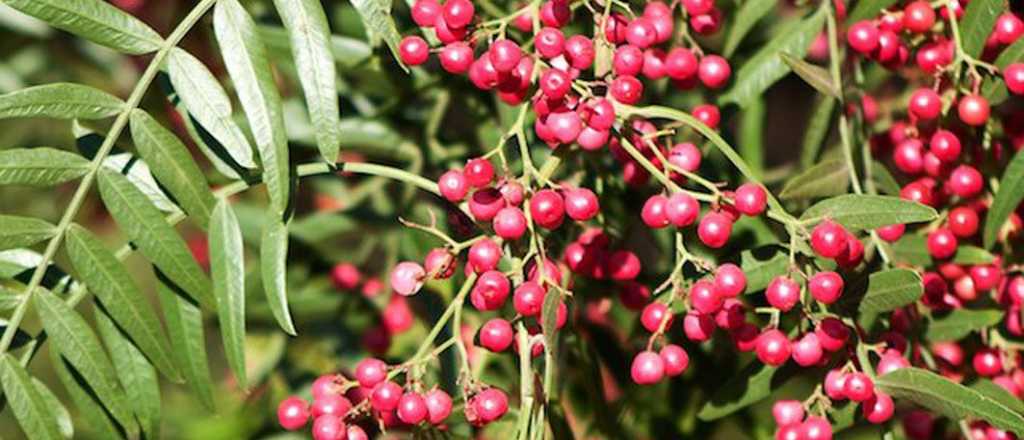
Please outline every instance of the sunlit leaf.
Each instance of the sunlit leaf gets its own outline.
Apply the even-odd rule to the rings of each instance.
[[[288,233],[288,225],[284,224],[275,216],[269,216],[263,229],[260,247],[261,271],[263,288],[267,298],[267,302],[279,326],[286,332],[293,335],[296,333],[289,308],[286,277],[287,267]]]
[[[59,440],[63,438],[58,426],[52,416],[52,409],[46,404],[37,387],[28,374],[15,359],[8,354],[2,354],[0,358],[0,382],[9,405],[24,434],[31,439]]]
[[[4,4],[44,21],[55,27],[72,33],[99,44],[128,54],[139,55],[158,50],[163,42],[161,36],[140,20],[111,4],[101,0],[4,0]]]
[[[0,119],[34,117],[44,117],[60,119],[101,119],[114,116],[124,109],[124,103],[119,98],[97,89],[84,85],[69,83],[57,83],[26,88],[0,96]]]
[[[214,210],[210,226],[210,236],[211,272],[220,325],[226,356],[240,386],[246,389],[245,350],[245,275],[243,242],[237,219],[234,212],[225,200],[220,200]]]

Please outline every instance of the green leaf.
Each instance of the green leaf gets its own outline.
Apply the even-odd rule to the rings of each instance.
[[[408,71],[400,57],[398,47],[401,36],[398,32],[391,14],[391,0],[351,0],[352,4],[361,17],[370,39],[371,45],[376,46],[382,40],[387,44],[394,58],[402,67]]]
[[[287,268],[288,234],[288,226],[272,214],[267,220],[263,229],[260,250],[262,285],[271,311],[279,326],[290,335],[295,335],[296,333],[289,309],[286,278]]]
[[[170,52],[167,63],[170,80],[175,92],[198,123],[218,142],[222,145],[232,160],[240,167],[251,169],[256,167],[253,157],[252,147],[240,128],[232,118],[232,103],[222,86],[202,62],[184,50],[176,48]]]
[[[1001,75],[992,75],[986,77],[986,81],[982,88],[982,95],[988,99],[991,105],[996,105],[1006,100],[1010,95]],[[1021,61],[1024,57],[1024,39],[1017,39],[1017,41],[1002,50],[996,59],[993,64],[1002,69],[1013,63]]]
[[[348,37],[336,35],[329,35],[329,49],[334,62],[345,68],[350,68],[360,66],[373,54],[373,50],[365,41]],[[258,23],[257,27],[260,34],[269,51],[274,52],[291,52],[292,45],[289,41],[288,31],[280,26],[272,26]]]
[[[222,199],[217,203],[211,220],[209,238],[211,275],[213,279],[214,295],[217,302],[218,315],[227,359],[241,388],[247,388],[245,364],[245,270],[243,256],[244,252],[242,238],[237,218],[227,201]]]
[[[998,402],[1016,412],[1020,414],[1024,414],[1024,403],[1017,397],[1012,394],[1004,388],[987,379],[979,379],[968,387],[973,390]]]
[[[289,204],[290,188],[288,149],[280,99],[262,41],[258,37],[253,20],[237,0],[221,0],[216,4],[214,16],[214,29],[228,71],[234,83],[242,105],[250,124],[263,165],[263,181],[266,185],[274,212],[283,217]]]
[[[189,215],[193,216],[198,224],[205,227],[209,221],[215,200],[201,171],[184,144],[171,132],[162,126],[146,112],[138,109],[131,113],[131,130],[138,152],[147,163],[160,165],[150,168],[156,178],[174,197]]]
[[[159,381],[155,370],[146,357],[128,338],[103,308],[97,307],[94,314],[101,337],[107,347],[110,357],[117,367],[116,374],[129,399],[133,404],[133,408],[142,431],[147,438],[155,439],[160,438],[160,427],[161,411]]]
[[[782,51],[779,55],[786,64],[802,79],[816,90],[822,94],[836,98],[840,98],[840,92],[837,86],[832,81],[831,74],[823,68],[809,63]]]
[[[875,314],[890,311],[914,302],[923,294],[923,285],[921,276],[915,270],[905,269],[891,269],[883,271],[872,273],[867,280],[867,291],[860,303],[859,310],[861,314]]]
[[[976,265],[991,264],[995,257],[991,253],[984,249],[975,246],[967,245],[959,245],[957,251],[952,260],[952,262],[960,265]]]
[[[760,401],[769,396],[775,387],[776,388],[789,377],[789,374],[779,374],[779,378],[775,377],[782,369],[766,365],[760,362],[755,361],[750,363],[723,385],[716,388],[710,399],[706,402],[697,415],[701,421],[711,421],[719,419]]]
[[[932,208],[919,203],[903,200],[898,197],[848,194],[824,200],[815,204],[805,211],[801,217],[801,221],[808,222],[826,219],[834,220],[849,229],[856,230],[874,229],[882,226],[932,221],[938,217],[938,213]]]
[[[786,273],[789,263],[787,255],[775,246],[766,246],[756,249],[746,250],[741,253],[741,267],[746,277],[747,281],[745,293],[754,293],[764,290],[775,277]]]
[[[960,32],[964,52],[971,57],[980,57],[987,38],[992,32],[998,16],[1005,11],[1005,2],[1001,0],[972,0],[967,6],[963,16],[958,25]]]
[[[52,237],[56,234],[56,227],[48,222],[39,219],[24,217],[4,215],[0,215],[0,250],[27,247],[48,239]]]
[[[759,97],[752,100],[746,109],[740,115],[739,152],[747,161],[752,171],[758,176],[762,176],[764,171],[764,125],[766,121],[766,105],[763,98]]]
[[[1000,310],[982,310],[956,309],[945,316],[934,319],[928,324],[926,334],[928,339],[935,342],[959,340],[973,332],[996,325],[1003,319],[1004,312]]]
[[[46,439],[59,440],[63,438],[58,426],[54,421],[51,410],[40,394],[39,390],[23,367],[12,357],[8,354],[2,354],[0,358],[0,381],[6,398],[17,421],[28,439]]]
[[[99,0],[4,0],[5,4],[29,15],[44,21],[55,27],[72,33],[96,43],[127,54],[140,55],[158,50],[163,43],[162,37],[143,22],[124,11],[106,2]]]
[[[164,217],[128,179],[119,173],[103,169],[99,174],[99,186],[102,199],[113,217],[124,232],[146,257],[151,261],[171,280],[200,302],[212,310],[215,306],[212,299],[210,282],[192,255],[184,241]]]
[[[187,382],[206,409],[214,410],[213,387],[205,345],[204,324],[200,308],[183,292],[178,292],[164,278],[157,282],[157,296],[160,302],[177,363]],[[158,273],[158,279],[163,275]]]
[[[983,234],[985,248],[991,248],[996,241],[1001,229],[1009,217],[1024,198],[1024,150],[1017,152],[1006,168],[1000,181],[998,190],[986,216]]]
[[[112,252],[107,249],[99,239],[86,229],[77,225],[72,225],[67,234],[67,252],[80,280],[94,293],[109,314],[165,376],[173,380],[180,380],[181,376],[175,367],[172,359],[171,350],[156,313],[150,306],[128,271]]]
[[[337,163],[341,139],[338,94],[336,86],[336,71],[330,48],[330,31],[325,13],[319,0],[275,0],[274,4],[289,34],[293,54],[320,152],[327,163]]]
[[[88,120],[108,118],[117,114],[124,108],[124,102],[118,98],[100,90],[84,85],[69,83],[56,83],[26,88],[0,96],[0,119],[34,117],[44,117],[60,119],[81,119]]]
[[[135,426],[131,405],[128,401],[114,374],[114,369],[95,334],[84,319],[55,295],[46,290],[40,289],[33,294],[35,307],[51,343],[55,345],[61,354],[75,369],[117,421],[123,426]]]
[[[832,196],[846,193],[849,183],[849,172],[843,160],[833,160],[819,163],[787,181],[779,195],[780,199],[793,200],[808,199]]]
[[[730,57],[739,46],[743,39],[766,14],[776,8],[779,0],[764,0],[760,1],[751,1],[743,2],[736,12],[732,21],[729,26],[722,52],[724,57]]]
[[[25,149],[10,149],[0,151],[0,185],[23,185],[39,187],[52,187],[78,178],[86,174],[90,167],[90,162],[81,156],[68,152],[46,147]]]
[[[880,192],[889,195],[898,196],[900,192],[900,186],[886,166],[876,160],[872,160],[871,165],[872,179]]]
[[[123,437],[115,423],[110,417],[101,402],[97,400],[96,395],[81,378],[82,376],[76,372],[72,372],[73,368],[61,354],[54,345],[50,344],[50,354],[51,364],[57,376],[70,396],[75,405],[82,420],[88,420],[87,428],[98,438],[114,439]]]
[[[970,418],[983,420],[1000,429],[1012,431],[1019,435],[1024,433],[1024,416],[998,400],[987,395],[953,382],[934,373],[916,368],[909,367],[899,369],[877,378],[876,386],[896,398],[909,400],[949,418],[954,421]]]
[[[894,253],[894,261],[899,262],[908,263],[920,267],[928,266],[932,264],[932,258],[927,248],[926,239],[924,236],[916,234],[906,234],[891,246]]]
[[[811,116],[804,133],[801,152],[800,163],[803,168],[809,167],[816,163],[819,154],[832,126],[831,123],[836,105],[836,100],[830,97],[819,95],[817,100],[812,110]]]
[[[847,24],[852,24],[857,22],[875,17],[883,10],[897,3],[897,0],[858,0],[854,8],[849,14],[846,21]]]
[[[67,439],[74,438],[74,428],[70,414],[66,407],[62,404],[58,397],[51,392],[44,383],[34,377],[30,379],[39,394],[42,401],[49,410],[51,417],[58,428],[62,436]]]
[[[736,103],[745,108],[752,98],[762,95],[765,90],[788,73],[790,69],[778,55],[781,51],[800,58],[806,55],[807,50],[816,35],[821,31],[825,17],[824,8],[819,8],[814,14],[804,19],[788,23],[779,29],[775,37],[765,45],[739,68],[733,86],[719,99],[723,103]]]

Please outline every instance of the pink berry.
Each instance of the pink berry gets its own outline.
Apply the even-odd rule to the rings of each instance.
[[[838,369],[834,369],[827,373],[824,382],[824,387],[826,394],[831,400],[836,401],[846,400],[847,398],[844,390],[846,380],[849,375]]]
[[[435,248],[428,252],[424,260],[424,268],[428,276],[438,279],[446,279],[452,276],[455,270],[455,260],[453,255],[445,248]]]
[[[703,57],[700,61],[698,71],[698,76],[701,82],[707,87],[711,89],[718,89],[724,86],[728,82],[731,75],[731,69],[726,59],[717,55],[710,55]]]
[[[484,238],[474,243],[470,248],[468,254],[468,259],[469,265],[476,273],[481,273],[495,269],[502,256],[502,251],[499,245],[489,238]]]
[[[721,116],[718,107],[711,104],[702,104],[693,108],[692,113],[694,117],[712,129],[717,129]]]
[[[508,411],[508,399],[505,393],[499,389],[495,388],[488,388],[475,396],[471,399],[471,403],[474,408],[476,414],[482,422],[486,423],[494,421],[502,417]]]
[[[690,292],[690,302],[694,309],[703,314],[711,314],[721,309],[725,299],[718,295],[712,282],[705,280],[696,281],[691,287]]]
[[[493,228],[496,234],[500,237],[507,240],[515,240],[523,236],[527,228],[527,221],[525,216],[521,209],[514,207],[505,207],[499,211],[493,220]]]
[[[689,312],[684,318],[684,332],[687,338],[695,342],[701,342],[709,340],[715,328],[715,324],[714,320],[711,316],[694,312]]]
[[[757,216],[765,211],[767,203],[767,195],[764,189],[759,185],[752,183],[746,183],[737,188],[735,192],[734,204],[737,210],[741,213],[750,216]]]
[[[725,215],[719,212],[709,212],[702,218],[698,227],[698,236],[703,244],[711,248],[717,249],[723,247],[728,241],[732,228],[732,220]]]
[[[959,138],[953,133],[947,130],[939,129],[931,137],[929,143],[929,149],[936,157],[945,162],[954,162],[959,158],[962,147]]]
[[[879,31],[877,27],[869,21],[864,20],[857,22],[850,26],[847,32],[847,41],[851,48],[862,54],[867,54],[873,51],[878,46],[879,40]]]
[[[514,337],[514,331],[508,321],[500,318],[494,318],[486,322],[481,328],[479,336],[481,346],[493,352],[503,352],[512,344]]]
[[[443,14],[444,20],[449,27],[461,29],[467,27],[474,18],[475,10],[473,3],[468,0],[446,0],[443,7]]]
[[[664,321],[664,330],[670,328],[672,323],[673,317],[669,309],[665,304],[658,302],[654,302],[647,305],[643,310],[641,314],[641,323],[646,330],[653,333],[661,329]]]
[[[507,299],[511,288],[511,284],[507,277],[501,272],[494,270],[490,270],[481,274],[471,291],[470,296],[471,303],[479,310],[483,311],[496,310],[502,307]]]
[[[409,296],[418,292],[422,286],[426,273],[423,267],[417,263],[413,262],[401,262],[392,270],[390,279],[392,290],[401,295],[405,296]]]
[[[346,426],[340,417],[332,415],[325,415],[315,419],[313,424],[312,433],[313,440],[338,440],[342,439],[346,432]]]
[[[805,413],[801,402],[796,400],[779,400],[774,403],[772,409],[772,414],[778,427],[784,427],[798,424],[803,421]]]
[[[424,399],[428,413],[428,419],[429,423],[436,425],[443,422],[447,419],[451,412],[453,403],[449,394],[442,390],[436,388],[426,393]]]
[[[687,369],[689,362],[689,357],[686,351],[680,346],[673,344],[668,344],[663,347],[659,353],[664,365],[664,371],[666,376],[672,377],[680,375]]]
[[[800,286],[793,280],[785,276],[778,276],[771,281],[767,287],[765,292],[768,303],[772,306],[784,312],[791,310],[800,301]]]
[[[697,220],[700,210],[700,206],[696,199],[684,192],[678,192],[669,197],[665,204],[665,216],[671,224],[677,227],[685,227],[691,225]]]
[[[482,188],[491,184],[495,174],[493,166],[489,160],[482,158],[474,158],[466,162],[463,173],[468,184],[473,187],[478,188]]]
[[[500,39],[493,42],[488,50],[488,54],[492,63],[497,71],[505,73],[512,71],[520,61],[523,55],[521,49],[515,42],[505,39]]]
[[[665,72],[670,78],[677,80],[684,80],[693,78],[697,74],[699,64],[697,58],[690,49],[680,47],[676,47],[669,51],[665,58],[664,64]]]
[[[428,414],[428,408],[424,399],[420,394],[412,392],[406,392],[398,402],[397,413],[398,418],[403,422],[407,424],[414,425],[419,423],[426,419]]]
[[[863,412],[866,420],[873,424],[882,424],[889,420],[893,415],[895,407],[892,398],[883,392],[877,391],[871,398],[862,404]]]
[[[350,263],[339,263],[333,267],[331,274],[333,283],[338,289],[345,290],[351,290],[357,288],[362,276],[356,266]]]
[[[717,295],[723,298],[735,298],[744,292],[746,288],[746,277],[742,269],[734,264],[730,263],[726,263],[718,267],[715,274],[714,281],[714,288]]]
[[[462,172],[455,170],[449,170],[440,177],[438,181],[438,187],[443,197],[451,202],[456,203],[464,199],[469,189],[467,182]]]
[[[441,14],[441,5],[435,0],[417,0],[413,5],[411,9],[411,15],[415,23],[421,27],[432,27],[437,19]]]
[[[785,363],[790,357],[792,350],[791,343],[781,331],[775,329],[771,329],[762,333],[758,338],[756,351],[758,359],[765,364],[772,366],[779,366]]]
[[[542,309],[545,291],[537,282],[527,281],[520,284],[515,290],[513,298],[514,307],[517,313],[527,317],[539,315]]]
[[[401,60],[406,64],[415,66],[425,63],[429,56],[429,46],[423,38],[418,36],[407,36],[402,39],[399,45],[399,52]]]
[[[535,46],[538,52],[544,57],[549,59],[554,58],[562,54],[564,50],[565,38],[563,33],[559,29],[551,27],[543,27],[537,34],[535,40]]]
[[[600,207],[598,199],[594,192],[585,188],[574,188],[564,192],[565,210],[566,214],[572,219],[578,221],[586,221],[591,219],[597,215]]]
[[[874,394],[874,385],[870,377],[863,373],[855,372],[847,375],[843,385],[843,393],[851,400],[857,402],[864,402],[871,398]]]
[[[358,363],[355,370],[355,377],[361,386],[365,388],[372,388],[386,379],[387,373],[387,364],[380,360],[375,358],[366,358]]]
[[[277,409],[277,413],[279,424],[285,429],[291,431],[297,430],[305,426],[310,417],[310,413],[308,407],[308,403],[302,398],[295,396],[291,396],[281,401]]]
[[[957,249],[958,241],[955,235],[947,228],[939,228],[929,233],[927,240],[927,247],[930,254],[937,259],[945,259],[954,255]]]
[[[314,418],[318,418],[323,415],[328,414],[343,418],[348,411],[352,408],[351,402],[346,398],[337,394],[328,394],[315,399],[311,407],[311,412]]]
[[[634,357],[631,368],[631,376],[634,382],[640,385],[649,385],[659,382],[665,375],[664,362],[658,354],[652,351],[645,351],[639,353]]]
[[[554,229],[561,225],[565,212],[564,202],[562,196],[550,189],[545,189],[537,192],[530,200],[530,211],[533,221],[542,227],[548,229]]]
[[[825,350],[832,352],[838,351],[844,347],[850,335],[850,330],[838,319],[831,316],[820,321],[815,331],[818,338],[819,342]]]
[[[809,367],[817,364],[822,358],[823,354],[823,350],[818,338],[814,332],[809,332],[802,337],[793,345],[792,352],[792,359],[799,365],[805,367]]]
[[[401,386],[391,381],[387,381],[377,384],[373,389],[371,396],[371,404],[373,408],[379,411],[391,411],[396,409],[403,394]]]
[[[844,282],[842,278],[838,273],[830,271],[819,272],[812,276],[808,284],[808,288],[812,296],[818,301],[825,304],[831,304],[838,300],[842,293],[844,286]]]
[[[920,88],[911,95],[910,102],[908,109],[910,114],[920,119],[927,120],[935,119],[939,114],[941,110],[941,99],[937,92],[928,88]]]
[[[801,440],[832,440],[833,434],[832,427],[828,420],[817,416],[808,416],[804,423],[801,425],[800,434]]]
[[[973,367],[979,376],[988,377],[993,377],[1003,372],[1003,365],[999,352],[993,349],[984,348],[976,352],[972,360]]]
[[[641,211],[641,218],[648,227],[655,228],[662,228],[669,225],[669,220],[666,213],[667,198],[665,196],[658,194],[647,199]]]
[[[1013,63],[1004,68],[1002,72],[1003,78],[1006,85],[1010,92],[1017,95],[1021,95],[1024,94],[1024,63],[1018,63]]]
[[[881,239],[891,243],[899,240],[904,234],[906,225],[902,224],[894,224],[877,228],[875,231]]]
[[[643,85],[635,76],[629,75],[620,75],[613,80],[610,87],[610,95],[617,101],[626,104],[635,104],[640,101],[643,93]]]
[[[811,234],[811,246],[816,253],[825,258],[837,258],[847,247],[847,233],[845,229],[837,223],[830,220],[824,220],[814,227]]]

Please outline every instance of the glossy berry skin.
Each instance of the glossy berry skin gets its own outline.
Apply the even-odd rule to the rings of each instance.
[[[637,354],[634,358],[631,367],[631,376],[634,382],[639,385],[650,385],[658,382],[665,376],[664,362],[658,354],[652,351],[644,351]]]
[[[906,226],[903,224],[894,224],[877,228],[875,231],[881,239],[891,243],[899,240],[904,234]]]
[[[667,198],[659,194],[648,198],[641,210],[641,218],[648,227],[656,229],[662,228],[668,226],[670,222],[667,216],[666,211]]]
[[[441,193],[444,198],[449,201],[455,203],[462,201],[468,193],[469,187],[468,183],[462,172],[457,170],[449,170],[443,174],[438,180],[438,186]]]
[[[476,242],[470,247],[468,255],[468,262],[471,269],[477,273],[481,273],[495,269],[502,256],[502,251],[499,245],[489,238],[485,238]]]
[[[677,47],[670,50],[666,55],[664,65],[666,75],[675,80],[685,80],[693,78],[697,74],[699,63],[696,57],[690,49],[681,47]]]
[[[706,280],[701,280],[694,283],[691,287],[689,294],[690,303],[697,312],[704,314],[711,314],[720,310],[724,302],[724,298],[717,294],[713,282]]]
[[[480,275],[470,294],[471,303],[479,310],[483,311],[496,310],[502,307],[507,299],[511,289],[511,284],[507,277],[501,272],[494,270],[489,270]]]
[[[709,212],[702,218],[698,227],[698,236],[702,243],[711,248],[717,249],[723,247],[728,241],[732,230],[733,222],[729,217],[722,213],[718,212]]]
[[[355,370],[355,378],[363,388],[372,388],[386,379],[387,373],[387,364],[379,359],[371,358],[367,358],[358,363]]]
[[[746,277],[742,269],[737,265],[730,263],[726,263],[719,266],[716,271],[714,278],[714,289],[716,294],[722,298],[735,298],[745,291],[747,282]]]
[[[820,321],[815,330],[819,342],[826,351],[833,352],[839,351],[844,347],[850,336],[850,330],[838,319],[831,316]]]
[[[500,237],[507,240],[516,240],[523,236],[527,228],[527,221],[525,215],[519,208],[513,207],[505,207],[499,211],[493,220],[493,228],[496,234]]]
[[[420,394],[412,392],[405,392],[399,401],[396,413],[399,419],[403,422],[410,425],[415,425],[426,419],[428,414],[428,409],[424,398]]]
[[[811,246],[816,253],[825,258],[837,258],[847,247],[847,231],[839,224],[830,220],[824,220],[814,227],[811,234]]]
[[[427,421],[432,424],[436,425],[445,421],[451,413],[453,403],[449,394],[443,390],[435,388],[425,394],[424,399],[428,414]]]
[[[865,419],[874,424],[881,424],[886,422],[893,417],[895,407],[892,398],[888,395],[880,391],[876,391],[873,397],[869,399],[862,404],[862,409]]]
[[[784,427],[798,424],[802,422],[804,418],[805,412],[801,402],[796,400],[779,400],[774,403],[772,409],[772,414],[777,426]]]
[[[554,58],[562,54],[564,50],[565,42],[564,34],[559,29],[551,27],[543,27],[537,34],[535,41],[535,47],[542,56],[549,59]]]
[[[310,417],[309,407],[307,402],[302,398],[295,396],[291,396],[281,401],[277,409],[277,413],[279,424],[285,429],[291,431],[297,430],[305,426]]]
[[[653,333],[661,329],[664,321],[664,329],[670,328],[673,320],[673,316],[668,308],[665,304],[658,302],[653,302],[645,307],[641,314],[641,323],[646,330]]]
[[[327,414],[343,417],[352,407],[351,402],[346,398],[337,394],[328,394],[315,399],[311,407],[311,413],[314,418]]]
[[[689,357],[686,351],[680,346],[673,344],[667,344],[660,350],[659,354],[664,364],[664,371],[666,376],[671,377],[677,376],[686,371],[689,363]]]
[[[413,5],[411,9],[411,15],[415,23],[421,27],[431,27],[434,25],[435,21],[442,13],[442,9],[439,3],[435,0],[417,0]]]
[[[977,169],[969,165],[960,165],[951,172],[948,182],[948,189],[954,194],[963,198],[970,198],[980,193],[983,188],[983,176]]]
[[[1013,63],[1004,68],[1002,73],[1004,81],[1009,91],[1013,94],[1020,95],[1024,94],[1024,63]]]
[[[803,367],[809,367],[818,364],[823,355],[823,350],[820,342],[816,334],[812,332],[804,335],[792,345],[792,358],[797,364]]]
[[[420,264],[413,262],[401,262],[395,266],[390,275],[390,283],[393,291],[404,296],[410,296],[418,292],[423,285],[423,281],[426,276],[426,272]]]
[[[702,342],[710,339],[715,327],[715,323],[712,317],[694,312],[689,312],[684,318],[683,322],[684,332],[688,339],[695,342]]]
[[[670,163],[683,170],[693,172],[698,170],[702,161],[702,154],[697,146],[692,143],[687,142],[676,144],[669,152],[668,159]]]
[[[1012,44],[1024,34],[1024,22],[1011,12],[1006,12],[999,16],[996,21],[994,34],[999,43],[1006,45]]]
[[[644,62],[644,57],[643,50],[636,46],[632,45],[623,45],[616,49],[613,56],[612,65],[613,72],[617,75],[625,75],[636,76],[640,74],[643,68]]]
[[[593,42],[591,39],[582,35],[574,35],[566,40],[565,47],[565,54],[569,61],[571,67],[579,70],[588,69],[593,64],[596,54]]]
[[[831,440],[833,437],[832,427],[828,420],[818,416],[808,416],[804,423],[801,425],[800,432],[800,440]]]
[[[947,228],[939,228],[929,233],[927,240],[927,247],[930,254],[937,259],[945,259],[951,257],[957,252],[958,241],[955,235]]]
[[[857,402],[864,402],[871,398],[874,394],[874,385],[870,377],[863,373],[856,372],[848,374],[843,385],[843,392],[848,399]]]
[[[548,69],[541,75],[539,83],[541,89],[546,97],[550,99],[562,99],[571,89],[572,84],[570,76],[566,72],[556,69]]]
[[[758,337],[756,351],[758,359],[765,364],[772,366],[779,366],[785,363],[789,359],[792,352],[791,344],[787,337],[780,331],[776,329],[772,329],[764,332]]]
[[[517,313],[527,317],[539,315],[542,310],[544,298],[546,294],[544,288],[534,281],[526,281],[516,287],[513,297],[513,305]]]
[[[983,126],[987,121],[990,114],[990,106],[987,99],[979,95],[968,95],[961,98],[957,107],[959,119],[966,124],[972,126]]]
[[[495,172],[492,164],[489,160],[482,158],[476,158],[467,161],[463,171],[464,176],[467,182],[471,187],[478,188],[482,188],[490,185],[494,178]]]
[[[828,372],[824,380],[824,389],[826,394],[831,400],[836,401],[846,400],[848,398],[845,393],[845,382],[849,375],[838,369],[835,369]]]
[[[514,337],[514,331],[510,323],[504,319],[498,318],[494,318],[486,322],[481,328],[479,336],[481,346],[493,352],[502,352],[508,349],[512,344]]]
[[[937,92],[929,88],[920,88],[911,95],[908,111],[911,115],[919,119],[926,120],[934,119],[939,116],[941,109],[941,99]]]
[[[657,30],[652,20],[646,17],[638,17],[629,23],[626,29],[626,40],[632,45],[642,49],[649,47],[657,41]]]
[[[476,414],[482,422],[487,423],[500,419],[508,410],[508,399],[506,394],[502,391],[496,388],[488,388],[470,399]]]
[[[959,138],[953,133],[947,130],[939,129],[932,136],[929,142],[929,149],[936,157],[945,162],[953,162],[959,159],[962,147]]]
[[[873,51],[878,46],[879,40],[879,29],[872,23],[866,20],[857,22],[850,26],[847,32],[847,41],[850,47],[862,54],[867,54]]]
[[[902,22],[904,27],[908,30],[915,33],[923,33],[927,31],[934,25],[936,17],[935,12],[927,1],[920,0],[910,3],[905,7]]]
[[[680,192],[674,194],[668,198],[665,204],[665,216],[674,227],[685,227],[694,223],[697,219],[699,215],[700,207],[696,199],[686,193]]]
[[[736,189],[734,199],[734,205],[739,212],[748,216],[757,216],[761,214],[765,211],[767,204],[767,195],[764,189],[759,185],[752,183],[745,183]]]
[[[844,286],[844,282],[842,278],[838,273],[830,271],[821,271],[812,276],[808,283],[808,288],[812,296],[818,301],[825,304],[831,304],[838,300],[842,293]]]
[[[717,89],[721,88],[727,84],[731,75],[731,67],[726,59],[717,55],[707,55],[700,60],[698,68],[698,76],[701,82],[707,87],[711,89]]]
[[[534,222],[540,226],[547,229],[554,229],[561,225],[565,212],[564,202],[562,196],[550,189],[545,189],[535,193],[531,199],[529,205],[531,216]]]
[[[391,411],[396,409],[403,394],[401,386],[391,381],[387,381],[378,384],[373,389],[371,396],[371,404],[376,411]]]
[[[641,273],[641,262],[634,252],[624,250],[619,250],[611,253],[607,258],[605,262],[608,276],[614,280],[621,281],[627,281],[635,279]]]
[[[460,29],[464,28],[471,23],[474,17],[475,11],[473,3],[468,0],[446,0],[443,6],[443,18],[448,27]]]
[[[565,211],[567,216],[576,221],[586,221],[595,217],[599,211],[600,207],[599,200],[594,192],[586,188],[574,188],[564,192]]]
[[[721,115],[718,107],[710,104],[702,104],[693,108],[692,112],[693,116],[710,128],[717,129],[720,122]]]
[[[617,101],[626,104],[635,104],[640,101],[643,93],[643,85],[636,77],[629,75],[623,75],[615,78],[612,82],[610,88],[610,95]]]
[[[515,42],[505,39],[499,39],[492,43],[488,51],[488,55],[495,68],[498,72],[506,73],[512,71],[520,61],[523,55],[521,49]]]
[[[400,41],[399,48],[400,59],[405,63],[413,66],[422,64],[426,62],[429,56],[429,46],[423,38],[418,36],[407,36]]]
[[[346,426],[340,417],[332,415],[325,415],[315,419],[313,424],[312,433],[313,440],[341,440],[346,434]]]
[[[435,248],[428,252],[424,260],[424,268],[428,276],[438,279],[445,279],[449,278],[454,274],[455,268],[455,260],[453,255],[445,248]]]
[[[977,374],[984,377],[993,377],[1003,372],[1003,365],[999,352],[993,349],[986,348],[976,352],[972,359],[972,366]]]
[[[770,282],[765,291],[767,301],[772,306],[784,312],[791,310],[800,300],[800,286],[796,282],[789,278],[784,276],[778,276]]]

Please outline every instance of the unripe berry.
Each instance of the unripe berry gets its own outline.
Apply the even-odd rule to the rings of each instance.
[[[843,226],[833,221],[825,219],[813,228],[811,235],[811,246],[816,253],[825,258],[837,258],[847,247],[847,232]]]
[[[782,332],[776,329],[772,329],[762,333],[758,338],[757,347],[756,351],[758,359],[765,364],[772,366],[779,366],[785,363],[789,358],[791,354],[791,343]]]
[[[503,352],[512,344],[514,337],[514,330],[509,322],[500,318],[493,318],[485,323],[480,330],[479,338],[481,346],[493,352]]]
[[[295,396],[291,396],[281,401],[277,409],[277,413],[279,424],[285,429],[291,431],[297,430],[305,426],[310,417],[308,403],[302,398]]]
[[[838,300],[842,293],[844,286],[844,282],[842,278],[838,273],[830,271],[824,271],[817,273],[810,278],[808,285],[809,290],[812,296],[818,301],[825,304],[831,304]]]
[[[793,280],[785,276],[778,276],[770,282],[765,291],[767,301],[772,306],[784,312],[791,310],[800,300],[800,286]]]
[[[665,375],[671,377],[677,376],[683,373],[687,369],[689,362],[689,357],[686,351],[680,346],[673,344],[667,344],[660,350],[659,354],[664,364]]]
[[[631,376],[634,382],[640,385],[649,385],[659,382],[665,375],[664,362],[658,354],[652,351],[644,351],[639,353],[635,356],[631,366]]]

